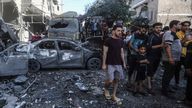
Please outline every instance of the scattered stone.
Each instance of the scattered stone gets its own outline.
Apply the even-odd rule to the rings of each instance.
[[[74,92],[70,90],[68,93],[71,94],[75,93]]]
[[[89,90],[88,87],[87,87],[82,83],[75,83],[75,84],[80,90],[85,92]]]
[[[8,84],[0,84],[0,89],[5,90],[10,88],[6,85]]]
[[[56,81],[58,81],[58,77],[56,76],[55,75],[53,79]]]
[[[17,86],[14,86],[13,90],[14,88],[14,92],[18,93],[22,91],[23,89],[23,87],[19,85],[15,85]]]
[[[82,80],[80,79],[82,78],[78,75],[74,75],[73,78],[73,80],[78,81]]]
[[[91,87],[93,95],[96,95],[94,96],[98,95],[102,95],[103,94],[103,90],[101,88],[94,86],[96,87]]]
[[[15,84],[22,84],[26,82],[28,78],[26,76],[22,75],[20,76],[19,76],[14,80]]]

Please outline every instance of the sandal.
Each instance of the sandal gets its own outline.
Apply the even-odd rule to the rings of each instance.
[[[110,100],[111,98],[111,96],[109,92],[110,91],[104,90],[104,95],[107,100]]]
[[[116,105],[122,105],[122,103],[121,99],[116,97],[112,97],[112,100],[118,104]]]

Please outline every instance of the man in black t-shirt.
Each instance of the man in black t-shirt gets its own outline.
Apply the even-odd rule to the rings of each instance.
[[[125,69],[126,67],[126,66],[124,58],[123,42],[121,38],[122,32],[122,26],[119,26],[117,25],[113,27],[113,33],[112,37],[107,39],[104,45],[103,50],[103,63],[102,68],[103,70],[107,70],[106,72],[106,76],[105,85],[104,94],[106,98],[107,99],[111,99],[111,97],[113,101],[117,102],[117,104],[121,104],[121,100],[120,99],[116,97],[116,91],[118,86],[118,82],[119,80],[124,78],[122,65]],[[113,82],[114,87],[112,96],[110,96],[108,89]]]
[[[147,47],[148,45],[147,57],[150,63],[148,66],[147,71],[148,88],[148,92],[151,94],[154,94],[153,90],[152,92],[151,77],[152,79],[159,65],[161,57],[161,53],[163,45],[162,44],[162,37],[160,33],[161,33],[162,27],[162,23],[156,22],[158,23],[154,23],[153,26],[153,31],[149,37],[148,36]]]

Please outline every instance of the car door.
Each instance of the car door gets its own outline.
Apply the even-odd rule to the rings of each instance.
[[[75,43],[68,41],[58,41],[59,53],[59,62],[60,66],[65,67],[82,67],[83,65],[83,50],[77,45],[75,45]]]
[[[36,59],[40,62],[41,66],[41,67],[45,68],[49,68],[58,67],[58,53],[56,47],[55,41],[53,40],[47,40],[40,42],[35,48],[34,55]]]
[[[16,44],[12,46],[11,46],[5,50],[1,52],[0,53],[0,76],[10,76],[17,75],[26,74],[28,71],[28,57],[27,53],[23,52],[20,52],[15,50],[17,45]]]

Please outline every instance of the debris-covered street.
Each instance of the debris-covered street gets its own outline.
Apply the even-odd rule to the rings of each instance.
[[[117,95],[123,99],[123,104],[119,106],[111,100],[106,100],[103,95],[103,88],[104,72],[100,70],[98,71],[94,71],[78,69],[54,69],[50,70],[43,70],[37,74],[33,74],[29,73],[27,77],[23,76],[4,78],[1,80],[0,85],[1,98],[0,103],[1,107],[4,106],[3,108],[114,108],[118,107],[123,108],[189,108],[182,104],[177,103],[177,100],[181,100],[183,98],[184,88],[183,88],[185,81],[182,82],[181,86],[177,92],[176,99],[169,99],[161,95],[160,89],[161,77],[161,71],[159,71],[155,79],[155,86],[156,96],[149,95],[145,96],[133,96],[131,92],[126,90],[125,82],[127,81],[122,81],[119,88]]]

